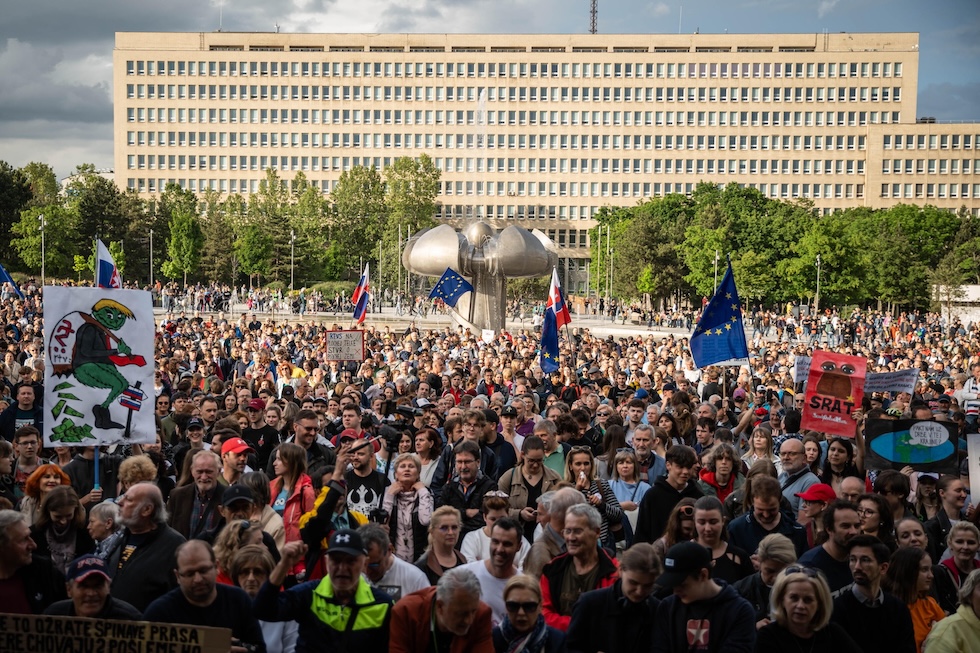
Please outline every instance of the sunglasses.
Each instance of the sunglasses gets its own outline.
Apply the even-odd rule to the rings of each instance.
[[[819,578],[819,571],[816,569],[804,566],[796,565],[792,565],[784,568],[784,574],[787,576],[793,574],[802,573],[811,578]]]
[[[516,613],[522,610],[528,615],[538,609],[540,603],[532,601],[526,602],[510,601],[506,601],[505,605],[507,612]]]
[[[578,445],[580,446],[575,446],[571,448],[569,453],[582,453],[580,452],[592,453],[591,447],[587,445]]]
[[[678,511],[681,516],[687,518],[693,518],[695,512],[694,507],[689,505],[678,507]]]

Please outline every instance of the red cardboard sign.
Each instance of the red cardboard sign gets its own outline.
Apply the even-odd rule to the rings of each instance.
[[[821,350],[814,353],[811,362],[805,393],[805,404],[802,416],[801,429],[818,431],[834,435],[853,437],[855,433],[855,424],[851,416],[854,411],[860,409],[862,404],[867,362],[865,358],[838,354]]]

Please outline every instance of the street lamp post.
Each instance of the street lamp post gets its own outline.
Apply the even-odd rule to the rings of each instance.
[[[45,284],[46,279],[45,268],[45,229],[46,223],[44,214],[39,214],[39,220],[40,222],[39,229],[41,233],[41,263],[42,289]]]
[[[717,281],[718,269],[719,257],[719,253],[716,249],[714,260],[714,288],[717,289],[718,285]]]
[[[814,299],[815,308],[815,312],[819,312],[820,288],[821,262],[821,258],[819,254],[816,256],[816,260],[815,264],[817,272],[817,278],[815,300]]]
[[[153,272],[153,229],[149,229],[149,283],[151,287],[154,285]]]
[[[295,239],[295,231],[291,229],[291,258],[290,281],[290,291],[292,292],[294,289],[294,261]]]

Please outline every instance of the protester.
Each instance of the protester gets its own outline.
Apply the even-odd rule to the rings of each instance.
[[[722,652],[745,653],[752,652],[757,641],[753,607],[728,584],[710,579],[711,557],[709,550],[694,542],[683,542],[670,547],[664,559],[664,573],[658,578],[658,585],[672,594],[662,601],[658,607],[653,632],[652,653],[688,653],[693,648],[710,653]]]
[[[411,564],[421,555],[426,545],[427,531],[433,509],[433,497],[420,478],[422,467],[421,460],[417,454],[409,452],[400,454],[393,462],[393,483],[386,489],[382,507],[390,515],[387,524],[392,547],[395,555],[402,560]]]
[[[241,587],[253,601],[275,566],[273,559],[265,547],[259,545],[249,544],[237,550],[230,564],[229,574],[236,586]],[[296,621],[271,622],[259,620],[259,625],[261,629],[267,653],[294,653],[298,636],[298,625]]]
[[[634,534],[634,542],[652,542],[661,537],[667,528],[667,521],[673,509],[682,498],[698,499],[704,494],[691,479],[694,467],[697,463],[697,456],[692,448],[678,444],[667,451],[666,463],[667,471],[666,475],[654,481],[652,489],[646,493],[639,505],[636,530]]]
[[[492,653],[494,649],[492,640],[491,609],[481,601],[481,587],[475,575],[469,570],[458,568],[447,571],[440,579],[437,586],[427,588],[406,596],[395,605],[392,612],[390,653],[422,653],[444,651],[451,653]]]
[[[51,564],[48,559],[34,555],[36,545],[32,538],[26,515],[13,510],[0,510],[0,592],[4,598],[3,611],[14,614],[40,614],[52,604],[65,598],[64,578]]]
[[[484,559],[468,563],[461,568],[471,570],[481,585],[481,597],[491,609],[493,627],[497,626],[503,622],[507,613],[503,599],[504,591],[507,581],[518,573],[517,556],[522,542],[524,542],[519,522],[509,517],[505,516],[493,522],[491,530],[489,555]]]
[[[154,601],[146,608],[143,618],[150,622],[172,623],[223,628],[231,629],[232,637],[232,653],[265,653],[266,647],[261,629],[254,615],[250,597],[241,588],[216,582],[218,570],[213,550],[209,544],[196,540],[190,540],[178,546],[175,555],[174,573],[179,586]]]
[[[802,554],[799,559],[801,565],[817,569],[822,572],[832,594],[834,597],[843,588],[851,584],[852,578],[848,555],[848,542],[860,533],[860,521],[855,505],[838,499],[829,504],[822,517],[827,538],[822,545],[816,546]]]
[[[660,603],[653,595],[657,579],[663,570],[661,562],[652,545],[639,543],[622,553],[619,564],[619,578],[612,586],[584,593],[574,605],[567,635],[569,650],[584,653],[598,653],[604,651],[647,651],[652,643],[657,610]]]
[[[425,573],[430,585],[436,585],[443,574],[448,570],[466,564],[467,560],[456,548],[461,527],[461,518],[458,510],[449,506],[443,506],[433,511],[428,528],[428,546],[424,553],[415,561],[415,566]]]
[[[959,593],[959,603],[955,613],[935,625],[924,645],[924,650],[928,653],[975,653],[979,650],[980,636],[980,570],[974,570],[964,581]]]
[[[428,580],[423,572],[413,565],[395,556],[387,532],[381,524],[369,523],[358,528],[358,533],[364,543],[367,556],[364,573],[372,584],[396,601],[402,597],[429,586]]]
[[[498,489],[508,495],[509,511],[510,516],[519,519],[523,525],[523,534],[526,540],[531,541],[537,522],[534,507],[539,497],[543,494],[554,490],[561,481],[560,475],[543,465],[545,454],[543,441],[537,436],[531,435],[523,439],[520,464],[504,472],[498,482]]]
[[[286,542],[301,540],[299,525],[301,517],[312,509],[315,499],[311,478],[307,473],[307,453],[299,444],[283,443],[274,451],[272,465],[277,477],[270,481],[269,490],[272,508],[283,520]]]
[[[190,471],[194,482],[172,490],[167,505],[169,516],[168,525],[187,539],[193,538],[214,528],[221,518],[217,508],[220,504],[226,487],[217,481],[220,468],[220,458],[208,450],[200,449],[190,452]]]
[[[35,554],[50,559],[58,573],[66,574],[71,561],[80,556],[94,551],[95,545],[92,538],[86,529],[86,518],[85,511],[71,486],[59,486],[54,488],[43,497],[37,520],[31,529],[31,536],[37,546]]]
[[[553,627],[546,625],[541,610],[542,597],[539,582],[534,578],[522,574],[514,576],[507,581],[503,593],[506,615],[501,623],[493,628],[492,635],[495,653],[563,653],[565,649],[565,633]]]
[[[762,627],[759,631],[755,649],[756,653],[781,653],[798,649],[807,653],[863,653],[859,647],[844,628],[830,621],[833,607],[829,589],[820,573],[810,568],[795,565],[786,568],[777,576],[772,590],[771,611],[773,622]]]
[[[770,623],[770,601],[771,591],[779,572],[797,561],[795,548],[789,539],[779,534],[773,534],[765,537],[760,543],[756,554],[759,570],[732,585],[740,595],[751,603],[756,612],[756,625],[759,629]]]
[[[104,560],[94,555],[83,555],[71,561],[67,568],[66,581],[66,588],[68,599],[53,603],[43,612],[47,615],[135,621],[142,620],[143,614],[129,603],[113,598],[110,594],[110,575]]]
[[[980,563],[977,559],[977,554],[980,549],[980,530],[970,522],[958,521],[951,526],[946,541],[952,556],[937,563],[933,569],[936,595],[940,605],[947,614],[953,613],[956,609],[959,591],[968,575],[980,567]]]
[[[911,547],[897,550],[891,557],[883,582],[884,589],[903,601],[908,608],[912,618],[917,653],[921,653],[923,643],[935,623],[941,621],[946,615],[936,600],[931,594],[934,576],[932,568],[932,562],[928,554],[923,549]]]
[[[732,584],[754,572],[750,555],[727,541],[723,507],[720,501],[715,496],[704,496],[694,504],[694,520],[696,535],[695,541],[710,551],[712,556],[712,578],[720,579]]]
[[[54,489],[60,486],[70,486],[70,477],[55,464],[41,464],[27,477],[24,487],[24,496],[21,501],[20,511],[26,515],[31,526],[37,523],[42,514],[41,506],[46,495]]]
[[[326,575],[320,580],[307,581],[283,591],[282,586],[291,570],[307,556],[307,545],[302,542],[289,542],[284,546],[282,557],[254,598],[254,613],[258,619],[271,622],[297,621],[298,625],[297,653],[308,653],[321,650],[342,650],[364,652],[389,650],[389,629],[392,601],[388,595],[372,587],[362,575],[365,567],[366,553],[363,541],[355,530],[339,529],[331,535],[326,557]]]

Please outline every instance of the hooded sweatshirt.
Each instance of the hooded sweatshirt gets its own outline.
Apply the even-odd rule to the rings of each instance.
[[[652,543],[663,535],[666,528],[668,518],[671,512],[680,500],[687,497],[698,499],[704,495],[696,483],[689,481],[683,490],[678,491],[667,482],[666,475],[654,481],[653,487],[644,496],[639,505],[634,542],[645,542]]]

